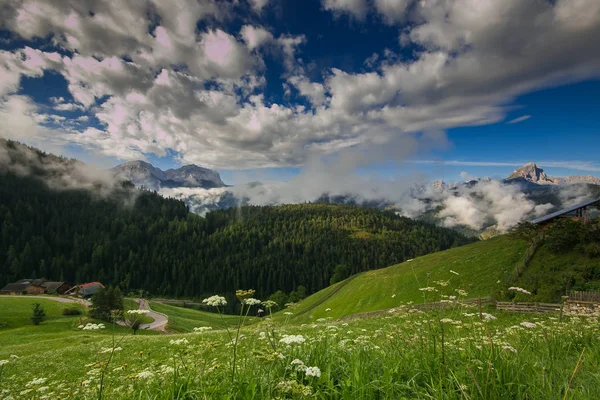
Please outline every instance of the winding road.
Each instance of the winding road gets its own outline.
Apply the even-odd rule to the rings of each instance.
[[[153,311],[148,304],[147,300],[139,298],[135,298],[133,299],[138,305],[139,309],[150,311],[146,315],[152,318],[154,321],[150,323],[141,324],[139,329],[152,330],[163,333],[166,333],[166,326],[168,322],[168,317],[164,314]],[[51,300],[63,303],[78,303],[84,306],[88,307],[92,305],[90,301],[83,299],[67,297],[59,297],[35,295],[25,295],[23,296],[11,296],[11,298],[21,298],[26,299],[37,298]],[[118,324],[124,325],[121,320]]]
[[[154,319],[154,321],[150,323],[146,324],[141,324],[140,329],[154,330],[160,332],[166,332],[166,326],[168,322],[168,317],[164,314],[153,311],[150,307],[147,300],[139,298],[135,298],[134,300],[138,305],[140,310],[150,310],[146,315]]]

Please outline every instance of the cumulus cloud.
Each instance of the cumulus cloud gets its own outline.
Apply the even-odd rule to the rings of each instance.
[[[17,95],[21,76],[40,77],[46,71],[54,71],[65,77],[73,102],[56,103],[56,111],[85,110],[100,123],[78,130],[63,129],[54,136],[59,140],[122,158],[144,158],[149,153],[164,155],[167,148],[177,153],[182,161],[227,169],[293,166],[303,165],[312,157],[320,157],[359,145],[392,145],[396,138],[420,132],[504,121],[510,102],[517,96],[537,89],[600,76],[600,3],[594,0],[544,2],[448,0],[409,2],[397,0],[375,0],[371,8],[365,0],[324,0],[323,9],[348,14],[363,21],[371,9],[387,23],[401,23],[402,44],[413,55],[410,59],[395,57],[388,51],[378,51],[366,61],[371,66],[368,72],[347,71],[339,66],[308,73],[309,60],[301,49],[308,39],[302,35],[273,37],[266,28],[247,24],[240,31],[229,32],[224,22],[237,8],[215,0],[170,2],[148,0],[139,2],[33,0],[11,2],[3,6],[0,25],[25,39],[49,38],[59,53],[28,48],[0,52],[0,94],[6,111],[11,97]],[[285,71],[276,82],[267,82],[264,46],[279,57]],[[267,88],[285,85],[290,95],[281,101],[274,101]],[[21,108],[20,116],[27,116],[33,110]],[[263,2],[251,3],[262,10]],[[198,21],[206,26],[197,32]],[[24,131],[36,132],[29,125]]]
[[[269,0],[249,0],[252,10],[257,13],[260,14],[265,6],[268,4]]]
[[[354,17],[359,20],[364,20],[366,16],[368,8],[367,2],[364,0],[322,0],[322,5],[325,10],[329,10],[335,13],[348,14]]]

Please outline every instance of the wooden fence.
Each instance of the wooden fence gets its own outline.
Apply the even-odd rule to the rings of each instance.
[[[572,292],[568,292],[568,300],[571,301],[598,302],[600,302],[600,292],[588,291],[570,291]]]
[[[534,302],[536,303],[524,302],[496,302],[496,306],[497,310],[507,311],[512,312],[520,312],[543,313],[553,313],[560,312],[561,308],[561,304],[551,303],[542,303]]]

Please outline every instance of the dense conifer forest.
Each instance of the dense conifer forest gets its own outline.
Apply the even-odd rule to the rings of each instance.
[[[183,202],[164,198],[152,192],[136,190],[126,183],[101,196],[93,190],[74,189],[62,190],[50,189],[45,183],[48,177],[43,170],[24,176],[0,170],[0,285],[22,278],[42,278],[80,283],[92,280],[119,287],[124,291],[142,289],[159,296],[196,297],[217,293],[231,293],[240,288],[255,288],[259,296],[264,297],[278,291],[309,294],[358,272],[379,268],[421,255],[468,243],[473,241],[453,231],[373,209],[320,203],[276,206],[248,206],[210,213],[204,218],[191,213]],[[46,157],[42,152],[35,157]]]

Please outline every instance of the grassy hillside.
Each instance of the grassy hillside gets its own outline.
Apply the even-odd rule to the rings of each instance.
[[[580,251],[576,249],[564,252],[552,252],[548,245],[542,245],[537,251],[521,277],[514,285],[532,290],[533,296],[527,301],[554,302],[559,301],[561,296],[565,294],[565,290],[600,291],[600,258],[590,258]]]
[[[515,264],[521,257],[527,246],[525,242],[506,236],[500,236],[485,241],[428,255],[386,268],[365,272],[346,282],[325,289],[300,302],[294,312],[293,322],[305,322],[324,317],[336,318],[351,314],[395,307],[412,301],[416,303],[439,300],[441,295],[458,295],[455,289],[463,289],[468,293],[467,297],[487,296],[501,289],[513,270]],[[418,289],[427,287],[436,287],[438,292],[425,292]],[[447,286],[436,285],[434,281],[449,281]],[[451,270],[460,274],[455,275]]]
[[[216,329],[221,329],[225,328],[223,321],[229,326],[236,326],[239,320],[239,316],[224,315],[222,320],[218,314],[179,307],[156,302],[150,302],[150,305],[153,310],[164,314],[168,316],[169,320],[167,328],[169,332],[183,333],[188,332],[192,332],[193,328],[207,326]],[[254,318],[249,317],[246,321],[246,324],[253,322]]]

